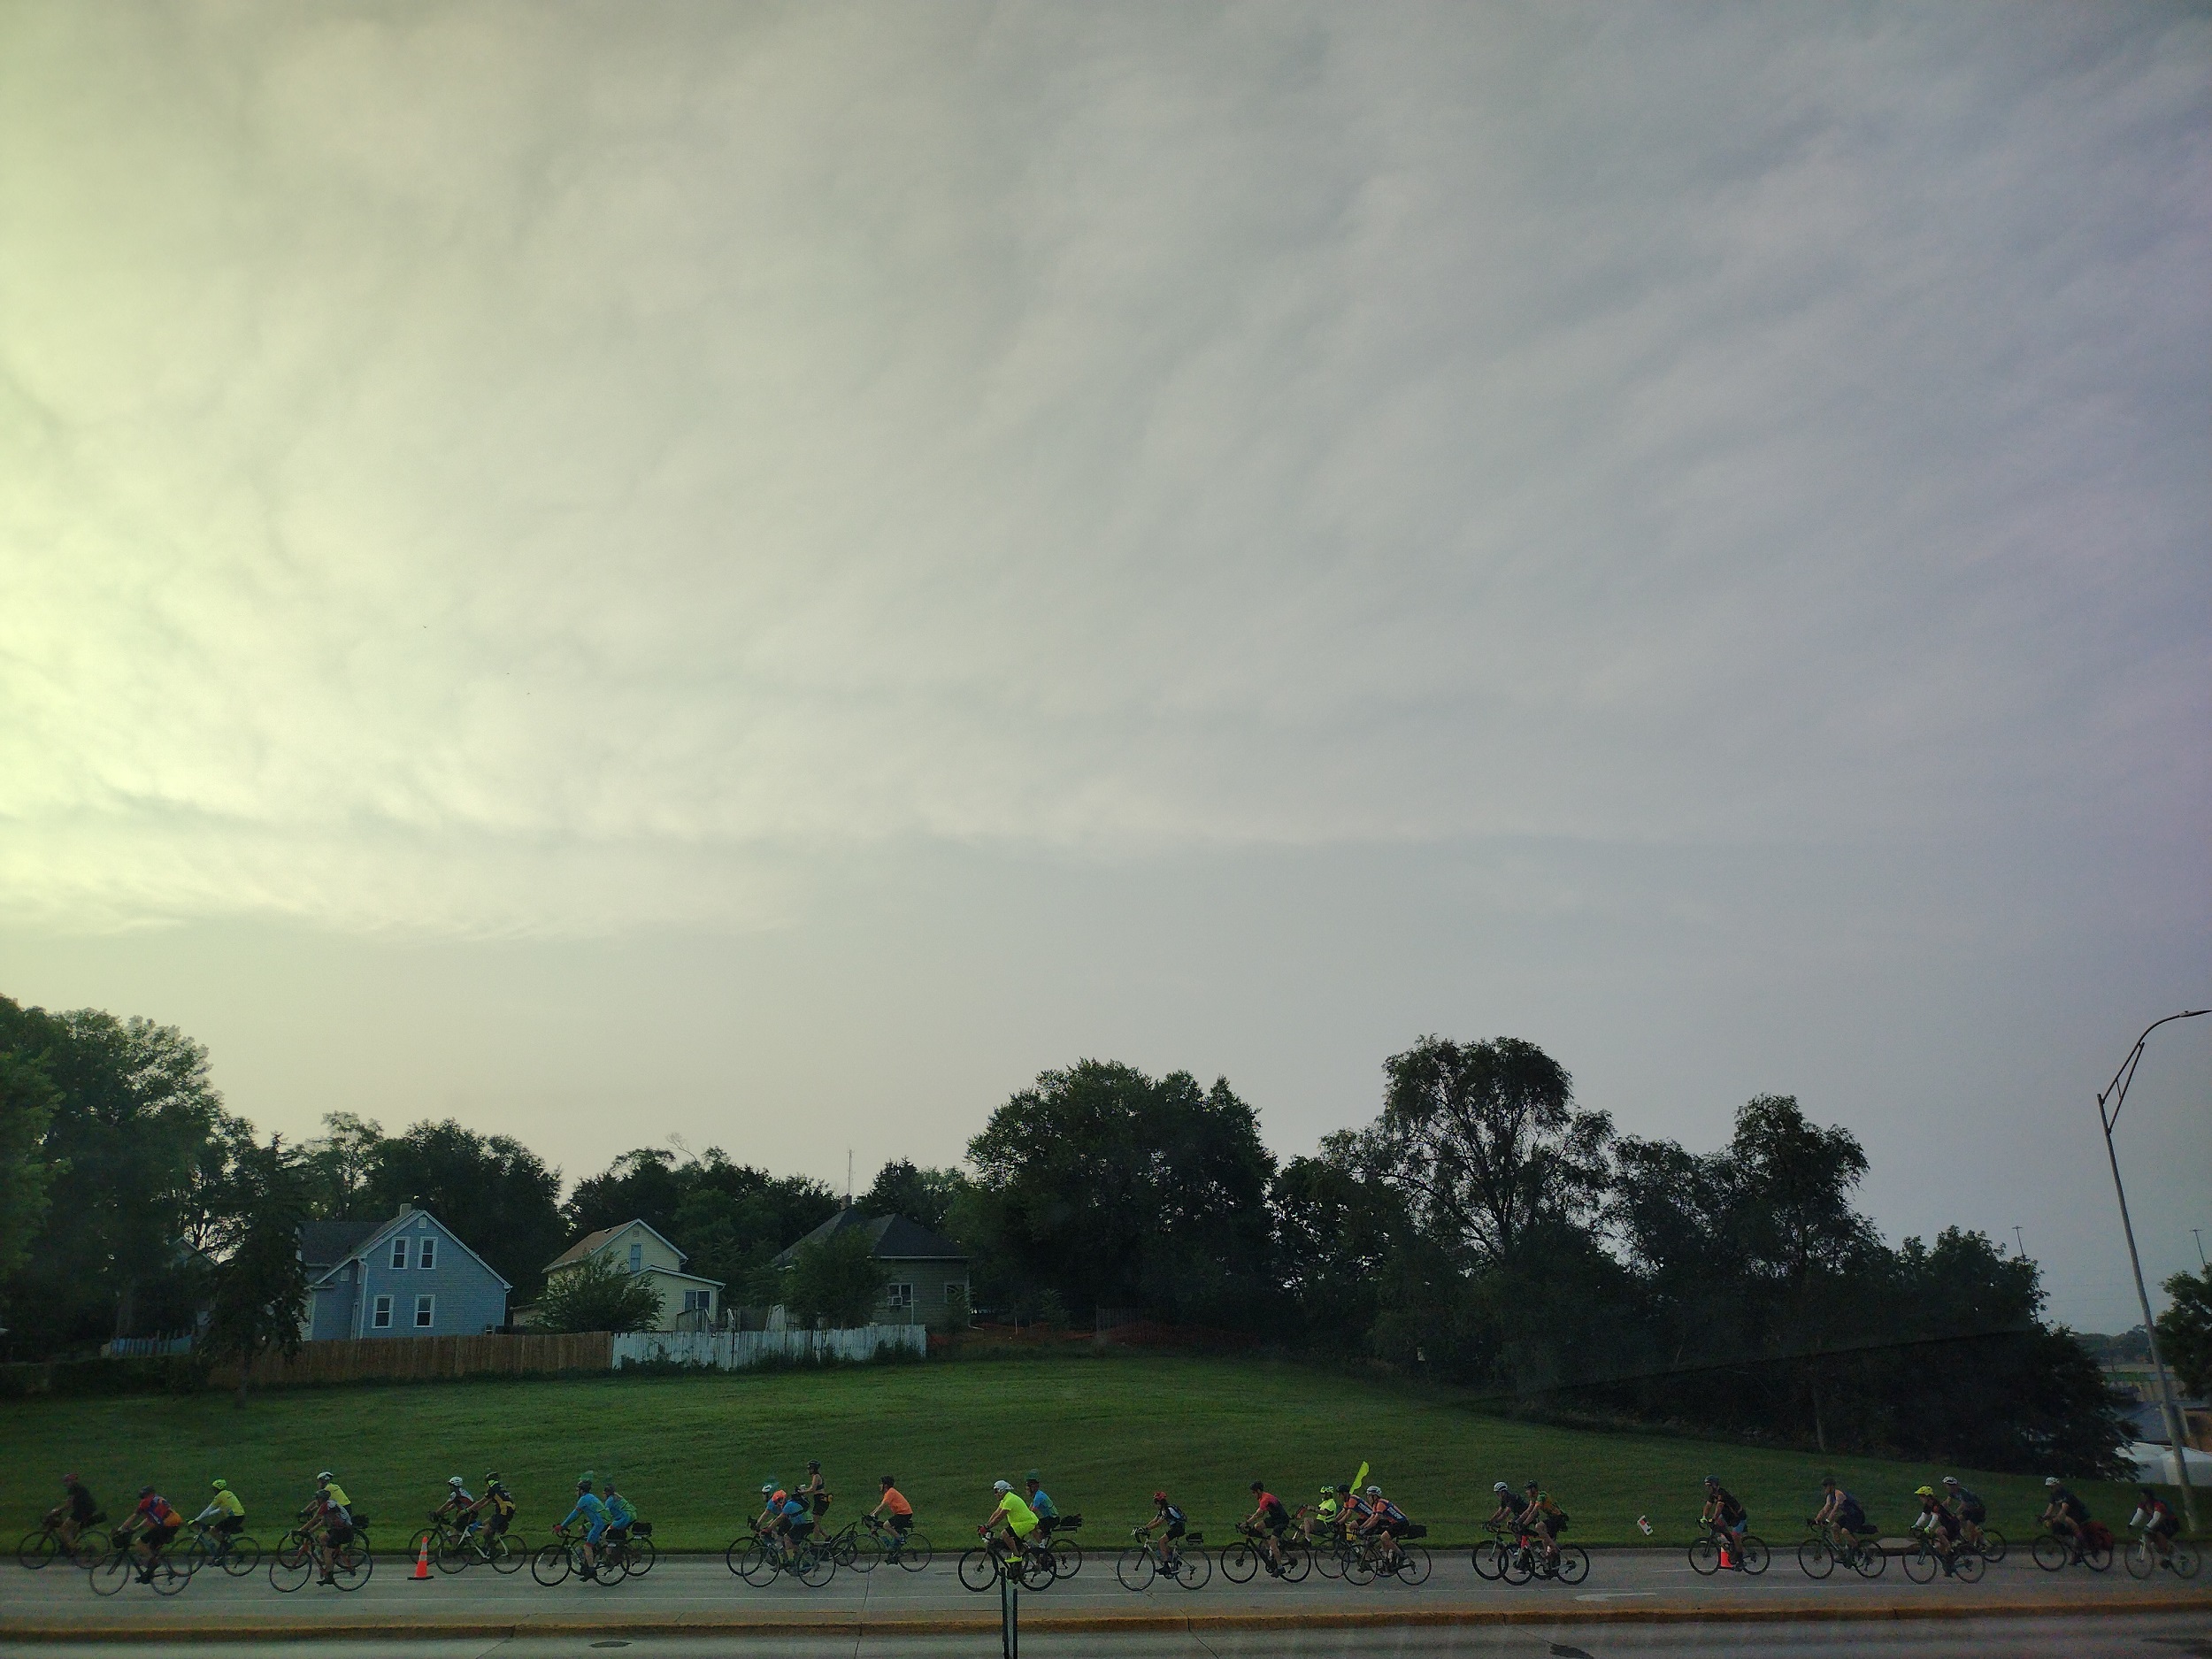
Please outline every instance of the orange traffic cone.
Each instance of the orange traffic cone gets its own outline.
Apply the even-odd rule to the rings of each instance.
[[[409,1582],[428,1581],[431,1577],[429,1567],[429,1556],[430,1539],[426,1533],[421,1540],[417,1563]]]

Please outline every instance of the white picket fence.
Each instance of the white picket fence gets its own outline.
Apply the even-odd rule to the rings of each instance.
[[[748,1369],[771,1359],[867,1361],[883,1348],[926,1356],[928,1334],[922,1325],[871,1325],[851,1329],[619,1333],[612,1338],[612,1365],[618,1369],[624,1363],[672,1363],[725,1370]]]

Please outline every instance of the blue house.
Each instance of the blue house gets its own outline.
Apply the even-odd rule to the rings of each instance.
[[[438,1218],[411,1205],[388,1221],[312,1222],[302,1230],[300,1249],[310,1286],[310,1302],[302,1323],[303,1340],[478,1334],[505,1324],[509,1284]]]

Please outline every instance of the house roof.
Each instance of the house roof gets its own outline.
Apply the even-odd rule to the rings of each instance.
[[[425,1219],[508,1290],[513,1286],[449,1226],[426,1210],[411,1206],[385,1222],[366,1224],[363,1234],[326,1264],[324,1271],[311,1284],[329,1279],[340,1266],[362,1258],[391,1233]],[[304,1248],[309,1230],[317,1225],[352,1225],[360,1224],[310,1224],[303,1229],[303,1260],[312,1265],[319,1265],[305,1256]]]
[[[376,1231],[380,1224],[369,1218],[309,1222],[301,1228],[299,1244],[301,1260],[311,1270],[323,1270],[346,1260],[370,1234]]]
[[[611,1239],[633,1227],[641,1228],[659,1240],[677,1256],[680,1264],[688,1259],[687,1255],[658,1231],[639,1218],[611,1227],[601,1229],[586,1234],[548,1264],[546,1271],[549,1271],[581,1262],[602,1248]]]
[[[960,1246],[904,1217],[896,1214],[866,1217],[857,1208],[848,1207],[772,1257],[772,1266],[787,1266],[805,1244],[825,1240],[851,1228],[864,1228],[869,1240],[872,1257],[890,1261],[920,1259],[965,1260],[968,1253]]]

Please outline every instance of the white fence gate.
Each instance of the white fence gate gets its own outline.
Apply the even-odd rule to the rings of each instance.
[[[880,1350],[904,1351],[926,1358],[928,1335],[922,1325],[872,1325],[852,1329],[618,1333],[612,1338],[612,1364],[618,1369],[625,1363],[672,1363],[724,1370],[748,1369],[771,1359],[868,1361]]]

